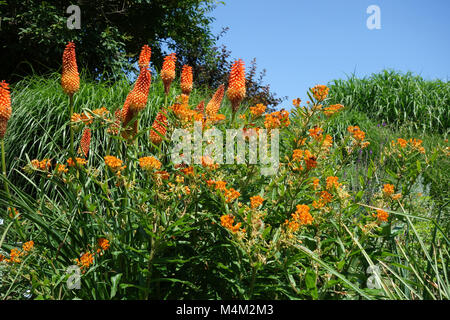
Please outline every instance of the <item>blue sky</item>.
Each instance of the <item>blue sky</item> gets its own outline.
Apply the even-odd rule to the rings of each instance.
[[[289,108],[293,99],[299,97],[306,101],[306,90],[316,84],[325,84],[332,79],[343,78],[354,72],[362,77],[386,68],[413,72],[427,79],[439,78],[445,80],[450,79],[450,0],[347,0],[343,1],[329,0],[312,1],[308,0],[225,0],[225,5],[219,4],[212,14],[216,19],[213,25],[213,33],[218,34],[224,26],[231,28],[220,41],[231,50],[233,58],[242,58],[248,66],[252,59],[256,57],[259,69],[267,69],[266,81],[279,96],[288,96],[282,107]],[[381,12],[381,29],[369,30],[365,24],[370,15],[366,11],[370,5],[378,5]]]

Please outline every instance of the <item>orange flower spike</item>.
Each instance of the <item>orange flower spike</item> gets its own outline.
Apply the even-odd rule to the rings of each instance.
[[[163,67],[162,65],[161,75],[160,73],[163,83],[164,83],[165,93],[167,95],[169,94],[170,86],[172,82],[175,78],[175,64],[177,59],[175,53],[172,53],[164,58]]]
[[[148,96],[149,90],[151,83],[151,76],[150,72],[147,67],[141,68],[141,70],[138,78],[132,91],[128,95],[126,99],[121,113],[122,117],[122,126],[128,128],[122,134],[125,139],[127,139],[131,136],[133,137],[137,134],[138,126],[138,120],[135,120],[132,125],[132,127],[129,127],[128,124],[133,118],[135,118],[139,111],[143,110],[147,103]]]
[[[5,82],[5,81],[1,81],[3,82],[0,82],[0,140],[3,139],[6,132],[7,127],[7,123],[12,113],[11,102],[9,87],[8,83]]]
[[[206,109],[206,113],[208,116],[212,116],[217,114],[220,108],[223,98],[225,90],[225,85],[221,84],[214,94],[209,103],[207,104]]]
[[[141,50],[141,51],[138,63],[140,69],[142,69],[144,67],[148,67],[150,62],[151,56],[151,49],[148,45],[144,45]]]
[[[151,75],[149,69],[146,67],[142,68],[138,78],[133,89],[129,94],[127,98],[129,102],[128,108],[133,112],[138,112],[144,109],[147,102],[148,98],[149,89],[151,84]]]
[[[238,110],[240,103],[242,102],[246,95],[245,75],[245,71],[244,62],[240,59],[234,63],[231,69],[229,79],[229,83],[227,92],[227,96],[230,101],[232,105],[232,109],[234,113]]]
[[[189,65],[184,65],[182,69],[181,78],[181,87],[182,93],[188,96],[189,96],[191,91],[192,91],[193,85],[193,78],[192,67],[188,66]]]
[[[66,47],[63,54],[63,61],[62,70],[61,85],[64,91],[67,95],[71,96],[79,90],[79,86],[80,82],[77,64],[76,61],[75,45],[73,42],[69,42]]]
[[[84,156],[85,157],[87,158],[89,151],[90,147],[91,135],[91,129],[89,128],[85,128],[82,135],[80,146],[82,152]]]
[[[157,145],[161,144],[162,141],[167,131],[168,123],[165,111],[160,111],[157,115],[150,131],[150,139],[153,144]]]

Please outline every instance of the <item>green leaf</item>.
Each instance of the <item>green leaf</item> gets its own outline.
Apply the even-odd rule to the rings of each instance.
[[[117,292],[118,286],[120,282],[121,276],[122,278],[122,273],[120,273],[111,277],[112,286],[111,288],[110,299],[114,298]]]

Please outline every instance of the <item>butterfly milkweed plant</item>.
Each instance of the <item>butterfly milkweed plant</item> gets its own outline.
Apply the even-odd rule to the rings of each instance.
[[[238,60],[232,65],[227,81],[211,91],[195,88],[195,68],[179,64],[175,53],[167,55],[162,66],[151,66],[151,48],[144,45],[138,60],[139,73],[134,84],[124,81],[92,84],[79,76],[74,43],[69,42],[62,56],[62,74],[33,83],[43,91],[52,89],[51,98],[40,100],[38,113],[23,112],[24,88],[0,82],[0,139],[2,150],[2,171],[0,177],[0,299],[442,299],[450,297],[448,233],[444,226],[445,206],[437,217],[429,214],[430,198],[415,187],[439,161],[448,161],[448,142],[430,149],[417,137],[395,137],[375,149],[374,138],[364,126],[355,121],[338,130],[339,116],[350,107],[330,100],[331,89],[325,85],[311,86],[306,104],[296,98],[288,109],[274,110],[261,103],[253,105],[248,103],[244,60]],[[18,137],[34,131],[33,144],[23,144]],[[230,132],[243,134],[234,139]]]

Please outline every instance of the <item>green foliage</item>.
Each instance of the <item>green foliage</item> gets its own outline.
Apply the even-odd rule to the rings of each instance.
[[[330,102],[342,104],[354,111],[358,111],[367,115],[371,118],[376,119],[381,123],[386,122],[395,126],[404,125],[411,127],[417,132],[423,133],[428,132],[447,133],[450,126],[450,84],[446,81],[436,80],[428,81],[409,72],[405,74],[394,71],[385,70],[381,72],[362,79],[352,76],[345,80],[336,80],[330,83]]]
[[[160,66],[164,55],[163,46],[168,45],[169,50],[177,50],[180,60],[188,60],[193,65],[205,64],[207,60],[213,59],[210,48],[215,42],[210,30],[211,17],[207,15],[215,7],[216,1],[210,0],[194,0],[172,1],[159,0],[107,1],[85,1],[76,3],[81,9],[81,29],[68,30],[67,19],[71,15],[65,12],[74,1],[8,1],[0,7],[0,15],[2,22],[0,33],[0,78],[11,81],[30,74],[42,74],[60,69],[63,48],[68,41],[73,41],[77,44],[78,62],[94,77],[102,75],[109,79],[125,70],[129,70],[129,62],[134,60],[144,43],[152,47],[152,61]]]

